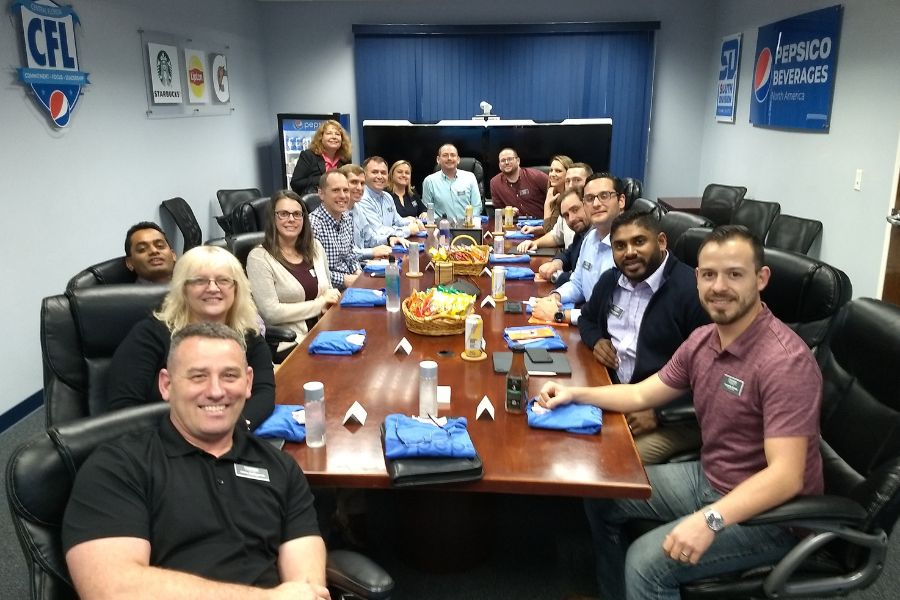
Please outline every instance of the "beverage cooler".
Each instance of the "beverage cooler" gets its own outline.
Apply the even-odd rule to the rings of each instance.
[[[325,120],[337,120],[349,133],[350,114],[333,113],[329,114],[307,114],[281,113],[277,115],[278,127],[278,139],[280,147],[282,175],[281,181],[285,189],[290,189],[290,182],[299,154],[304,150],[308,149],[316,131]]]

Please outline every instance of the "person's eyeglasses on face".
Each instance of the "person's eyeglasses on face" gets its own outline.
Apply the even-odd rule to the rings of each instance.
[[[618,194],[614,191],[603,191],[596,194],[585,194],[583,198],[584,203],[592,203],[598,198],[603,201],[607,201],[614,198],[617,198]]]
[[[195,288],[203,288],[208,287],[210,283],[215,284],[221,290],[230,289],[235,286],[236,281],[232,278],[223,276],[214,278],[198,277],[187,279],[185,283],[189,286]]]
[[[293,217],[296,220],[301,220],[303,217],[303,211],[288,211],[280,210],[275,212],[275,216],[280,220],[284,221],[289,219],[289,217]]]

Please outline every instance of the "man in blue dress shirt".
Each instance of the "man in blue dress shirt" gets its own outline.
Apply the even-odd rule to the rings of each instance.
[[[365,176],[365,188],[361,199],[357,205],[357,209],[368,223],[375,238],[375,245],[387,244],[392,235],[401,238],[405,243],[405,238],[420,231],[416,220],[408,221],[398,215],[392,196],[385,190],[388,179],[388,168],[385,159],[379,156],[374,156],[367,159],[363,164]]]
[[[441,170],[427,176],[423,182],[423,201],[426,206],[434,208],[435,219],[444,215],[460,224],[465,218],[466,206],[471,205],[475,216],[482,213],[482,202],[477,181],[473,173],[458,169],[459,157],[456,147],[451,144],[444,144],[438,151],[437,161]]]

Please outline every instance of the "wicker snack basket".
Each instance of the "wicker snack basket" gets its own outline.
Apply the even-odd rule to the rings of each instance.
[[[470,241],[472,246],[479,248],[483,251],[485,258],[484,262],[458,261],[451,260],[454,275],[460,275],[475,276],[479,275],[486,266],[488,257],[491,249],[490,246],[477,244],[475,238],[462,234],[453,238],[451,242],[451,249],[459,239],[466,239]]]
[[[409,297],[402,301],[401,308],[404,316],[407,329],[414,333],[430,336],[441,336],[461,334],[465,332],[465,320],[467,315],[462,315],[458,317],[439,316],[419,317],[411,313],[408,308]]]

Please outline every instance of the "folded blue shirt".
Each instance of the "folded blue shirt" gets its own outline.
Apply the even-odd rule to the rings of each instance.
[[[563,311],[567,310],[571,310],[575,308],[575,303],[563,303],[561,310]],[[525,307],[526,314],[531,314],[533,310],[532,304],[526,304]]]
[[[543,219],[530,218],[520,217],[517,221],[517,225],[521,227],[522,226],[530,226],[535,227],[543,225]]]
[[[524,240],[533,239],[535,235],[524,233],[520,231],[510,231],[505,234],[505,239],[512,240]]]
[[[384,275],[387,264],[373,264],[370,262],[363,267],[363,271],[368,274],[377,274]],[[402,258],[397,260],[398,267],[402,267]]]
[[[442,427],[430,422],[423,422],[408,416],[394,413],[385,417],[385,457],[391,459],[424,457],[465,458],[472,458],[476,456],[474,446],[467,430],[467,419],[463,417],[457,418],[447,418],[447,423]]]
[[[596,434],[602,429],[602,410],[595,406],[574,403],[559,406],[545,413],[541,414],[534,412],[533,407],[536,399],[532,399],[527,405],[527,420],[530,427],[547,429],[562,430],[578,434]]]
[[[517,267],[514,266],[510,267],[505,267],[505,280],[533,280],[535,275],[534,271],[527,267]]]
[[[357,334],[365,337],[366,332],[363,328],[359,330],[348,330],[326,331],[320,332],[308,347],[308,353],[313,354],[340,355],[351,355],[361,350],[363,347],[365,340],[360,344],[353,343],[346,338],[352,335]]]
[[[358,288],[347,288],[344,292],[339,305],[346,307],[365,307],[386,306],[386,297],[384,288],[377,290]]]
[[[489,261],[492,263],[502,264],[511,263],[529,263],[532,258],[528,255],[524,254],[520,255],[516,255],[504,256],[499,257],[492,253],[491,252]]]
[[[510,348],[517,343],[522,345],[526,348],[543,348],[549,350],[567,350],[567,345],[561,338],[556,330],[551,327],[553,331],[553,336],[544,338],[537,338],[532,340],[513,342],[509,336],[509,332],[518,331],[524,331],[534,329],[537,327],[550,327],[547,325],[527,325],[525,326],[508,327],[504,329],[504,339]]]
[[[427,231],[423,230],[419,230],[415,235],[417,237],[427,237]]]
[[[408,249],[400,244],[392,246],[392,252],[404,254],[408,254]],[[419,248],[420,252],[425,250],[425,244],[421,243],[418,243]],[[412,246],[412,244],[409,245]]]
[[[254,433],[257,437],[282,439],[293,442],[304,442],[306,434],[306,427],[296,421],[293,417],[293,413],[297,411],[303,411],[305,407],[297,405],[275,405],[273,413],[262,423],[257,427]]]

